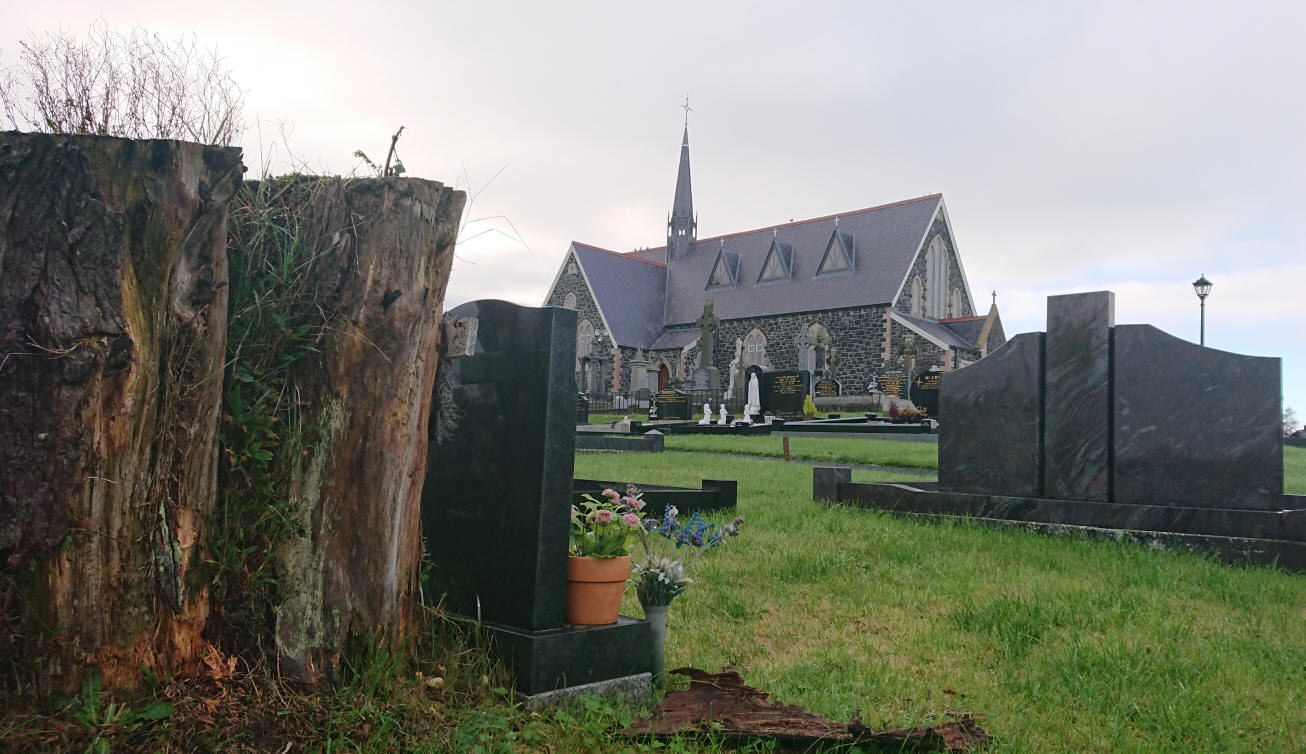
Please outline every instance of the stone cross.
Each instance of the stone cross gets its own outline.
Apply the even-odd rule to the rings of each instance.
[[[695,323],[701,328],[701,335],[699,341],[699,349],[702,360],[701,365],[705,368],[713,366],[714,336],[711,329],[721,321],[713,313],[713,303],[711,299],[705,299],[703,313]]]
[[[809,331],[804,330],[799,334],[795,340],[797,351],[797,367],[799,371],[803,370],[812,371],[814,358],[813,349],[814,341]]]

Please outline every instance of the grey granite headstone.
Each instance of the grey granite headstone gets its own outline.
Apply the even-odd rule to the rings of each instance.
[[[1279,509],[1283,503],[1283,457],[1279,427],[1280,359],[1234,354],[1186,342],[1149,325],[1122,325],[1114,328],[1114,357],[1113,500],[1123,503],[1250,509]]]
[[[1114,294],[1107,291],[1048,297],[1047,309],[1047,334],[1045,348],[1044,484],[1045,496],[1054,499],[1106,501],[1110,498],[1110,475],[1109,430],[1111,418],[1110,393],[1110,329],[1114,323]]]
[[[940,413],[953,418],[941,424],[939,431],[939,487],[946,490],[1025,497],[1041,497],[1043,333],[1025,333],[1016,336],[981,360],[960,370],[944,373],[940,381]]]

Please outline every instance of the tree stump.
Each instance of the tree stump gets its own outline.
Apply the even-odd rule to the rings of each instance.
[[[302,425],[312,428],[312,442],[273,471],[296,498],[291,515],[296,533],[281,540],[276,549],[275,644],[281,671],[308,683],[332,678],[341,653],[352,640],[400,641],[410,635],[419,603],[419,567],[422,554],[420,502],[427,455],[428,422],[435,380],[440,318],[465,194],[433,181],[407,178],[342,179],[295,179],[274,193],[296,217],[299,253],[308,269],[307,299],[299,306],[321,318],[315,353],[297,363],[292,383]]]
[[[227,307],[225,242],[228,200],[241,184],[240,150],[180,142],[0,132],[0,548],[2,627],[9,638],[4,646],[19,686],[34,680],[44,690],[75,688],[88,664],[99,665],[107,685],[132,686],[142,666],[161,673],[184,670],[197,660],[208,609],[207,582],[200,573],[204,552],[203,527],[215,501],[216,437]]]

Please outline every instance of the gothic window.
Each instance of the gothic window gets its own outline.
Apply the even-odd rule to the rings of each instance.
[[[920,275],[913,277],[911,293],[911,314],[918,317],[922,315],[923,299],[923,289]]]
[[[722,248],[713,267],[706,288],[725,287],[734,287],[737,283],[740,256],[736,253],[727,251]]]
[[[949,316],[955,318],[963,316],[961,292],[958,288],[953,287],[949,303]]]
[[[745,366],[766,365],[766,336],[758,329],[753,329],[744,337],[744,358]]]
[[[773,241],[758,279],[758,283],[773,282],[790,279],[792,267],[792,245]]]
[[[851,236],[836,230],[832,235],[816,273],[817,276],[835,273],[846,273],[854,271],[854,244]]]
[[[567,309],[574,310],[577,308],[577,296],[573,293],[568,293],[564,299],[562,306]]]
[[[931,242],[926,257],[925,308],[925,315],[935,319],[946,318],[946,313],[948,282],[948,260],[946,246],[941,236],[935,236]]]
[[[583,358],[588,356],[592,353],[594,337],[594,327],[588,319],[584,319],[578,324],[577,331],[577,359]]]

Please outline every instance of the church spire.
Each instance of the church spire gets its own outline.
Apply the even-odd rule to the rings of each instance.
[[[687,118],[690,110],[687,97],[683,107],[686,112],[679,166],[671,216],[668,222],[667,249],[668,262],[685,255],[689,252],[690,246],[696,239],[696,219],[693,212],[690,173],[690,165]]]

